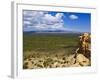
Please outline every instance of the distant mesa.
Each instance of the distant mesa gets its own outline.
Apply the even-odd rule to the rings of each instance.
[[[34,31],[24,31],[24,33],[85,33],[83,32],[75,31],[63,30],[36,30]]]

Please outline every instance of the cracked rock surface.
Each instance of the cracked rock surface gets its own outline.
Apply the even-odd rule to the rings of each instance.
[[[34,58],[29,58],[25,60],[24,59],[23,65],[24,63],[23,68],[26,69],[32,69],[47,68],[56,68],[71,67],[78,67],[89,66],[90,64],[90,60],[87,58],[82,54],[78,54],[76,58],[74,58],[74,54],[72,55],[67,56],[69,57],[65,57],[59,58],[61,57],[56,57],[56,56],[52,58],[53,57],[48,57],[36,58],[38,57]]]

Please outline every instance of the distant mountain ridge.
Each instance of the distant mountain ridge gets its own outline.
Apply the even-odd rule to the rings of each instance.
[[[73,31],[61,30],[45,30],[43,31],[24,31],[24,33],[85,33],[85,32]],[[89,33],[89,32],[88,31],[88,33]]]

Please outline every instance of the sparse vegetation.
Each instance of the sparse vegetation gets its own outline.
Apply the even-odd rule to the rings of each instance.
[[[43,34],[38,33],[30,34],[25,34],[24,32],[23,39],[23,68],[26,69],[30,69],[45,68],[49,68],[64,67],[76,66],[81,66],[79,62],[79,64],[78,63],[74,65],[73,65],[75,62],[75,57],[74,59],[75,53],[76,48],[77,50],[78,40],[79,42],[78,36],[81,34],[70,34],[66,33],[62,34],[52,34],[46,33],[48,34],[41,33]],[[85,64],[86,66],[90,65],[89,61],[88,60],[88,64]],[[27,58],[28,60],[30,62],[27,62]],[[30,66],[28,65],[27,67],[27,64],[30,64]],[[83,67],[84,64],[82,64]]]
[[[23,48],[24,54],[23,54],[25,58],[28,57],[32,56],[32,54],[33,54],[33,57],[35,52],[42,54],[42,53],[39,52],[44,52],[52,54],[53,53],[55,53],[59,51],[63,51],[63,53],[68,54],[73,53],[74,49],[77,47],[78,33],[77,35],[73,34],[38,34],[34,33],[36,34],[24,34],[23,39]],[[30,51],[33,51],[33,53],[25,53]]]

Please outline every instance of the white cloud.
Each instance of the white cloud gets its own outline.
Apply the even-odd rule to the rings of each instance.
[[[63,13],[57,13],[56,16],[56,18],[61,19],[63,15]]]
[[[24,17],[25,16],[29,16],[33,17],[38,16],[43,16],[44,13],[40,11],[27,11],[29,10],[23,12]]]
[[[73,14],[68,17],[73,20],[78,19],[78,16],[77,16]]]
[[[58,30],[65,29],[63,25],[64,25],[64,22],[62,18],[63,17],[63,13],[57,13],[56,15],[52,15],[47,12],[37,11],[24,11],[23,16],[24,14],[24,25],[27,24],[27,25],[23,27],[26,28],[23,30]]]
[[[27,25],[33,24],[29,21],[23,21],[25,22],[22,24]]]

